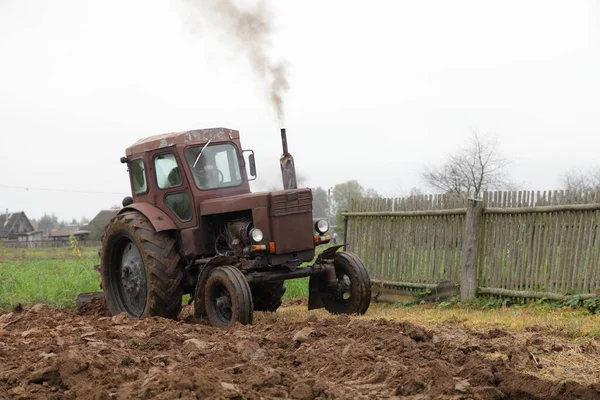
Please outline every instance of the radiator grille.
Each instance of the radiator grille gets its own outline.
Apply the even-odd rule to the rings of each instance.
[[[310,212],[312,211],[312,195],[310,191],[292,191],[288,192],[273,194],[271,198],[271,216],[281,216],[301,213]]]

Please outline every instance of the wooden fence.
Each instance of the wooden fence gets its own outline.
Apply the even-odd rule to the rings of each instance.
[[[346,214],[346,241],[349,250],[358,254],[365,262],[374,281],[409,288],[431,288],[445,280],[461,287],[462,295],[468,297],[476,293],[538,298],[563,299],[565,295],[580,294],[584,298],[594,296],[600,287],[600,193],[570,193],[565,191],[521,192],[486,192],[480,202],[469,202],[463,197],[447,195],[416,196],[400,199],[369,199],[353,200],[350,210]]]

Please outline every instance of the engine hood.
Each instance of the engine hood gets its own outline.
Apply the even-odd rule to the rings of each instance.
[[[203,201],[200,205],[200,214],[204,216],[238,211],[243,210],[249,210],[259,208],[268,208],[270,192],[263,192],[261,193],[251,193],[238,195],[227,197],[216,198]]]

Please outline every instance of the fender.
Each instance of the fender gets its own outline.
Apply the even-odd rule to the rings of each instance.
[[[323,290],[321,286],[323,283],[321,277],[317,277],[313,275],[309,278],[308,310],[323,308],[324,306],[321,297],[321,293]],[[344,248],[348,245],[344,244],[332,246],[324,250],[317,258],[316,263],[320,263],[326,260],[332,260],[335,256],[340,248]]]
[[[151,223],[156,231],[157,232],[161,232],[161,231],[178,229],[176,225],[172,219],[164,212],[152,204],[139,202],[131,204],[121,209],[118,214],[120,214],[128,210],[135,210],[141,213],[148,218]]]
[[[332,246],[324,250],[319,256],[317,261],[327,260],[332,259],[336,256],[335,255],[340,248],[344,248],[348,245],[346,244],[340,244],[342,245],[338,245]]]

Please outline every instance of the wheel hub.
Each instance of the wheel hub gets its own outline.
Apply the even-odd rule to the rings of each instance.
[[[146,301],[147,285],[145,268],[139,251],[133,242],[127,242],[124,247],[121,260],[120,274],[122,290],[122,298],[125,308],[132,314],[139,316],[143,313]]]
[[[231,320],[232,316],[232,302],[231,297],[229,293],[225,287],[221,287],[216,293],[215,302],[215,307],[217,314],[222,320],[227,321]]]
[[[338,282],[339,298],[343,299],[344,300],[348,300],[351,296],[351,283],[350,279],[347,275],[343,274],[342,276],[338,277]]]

